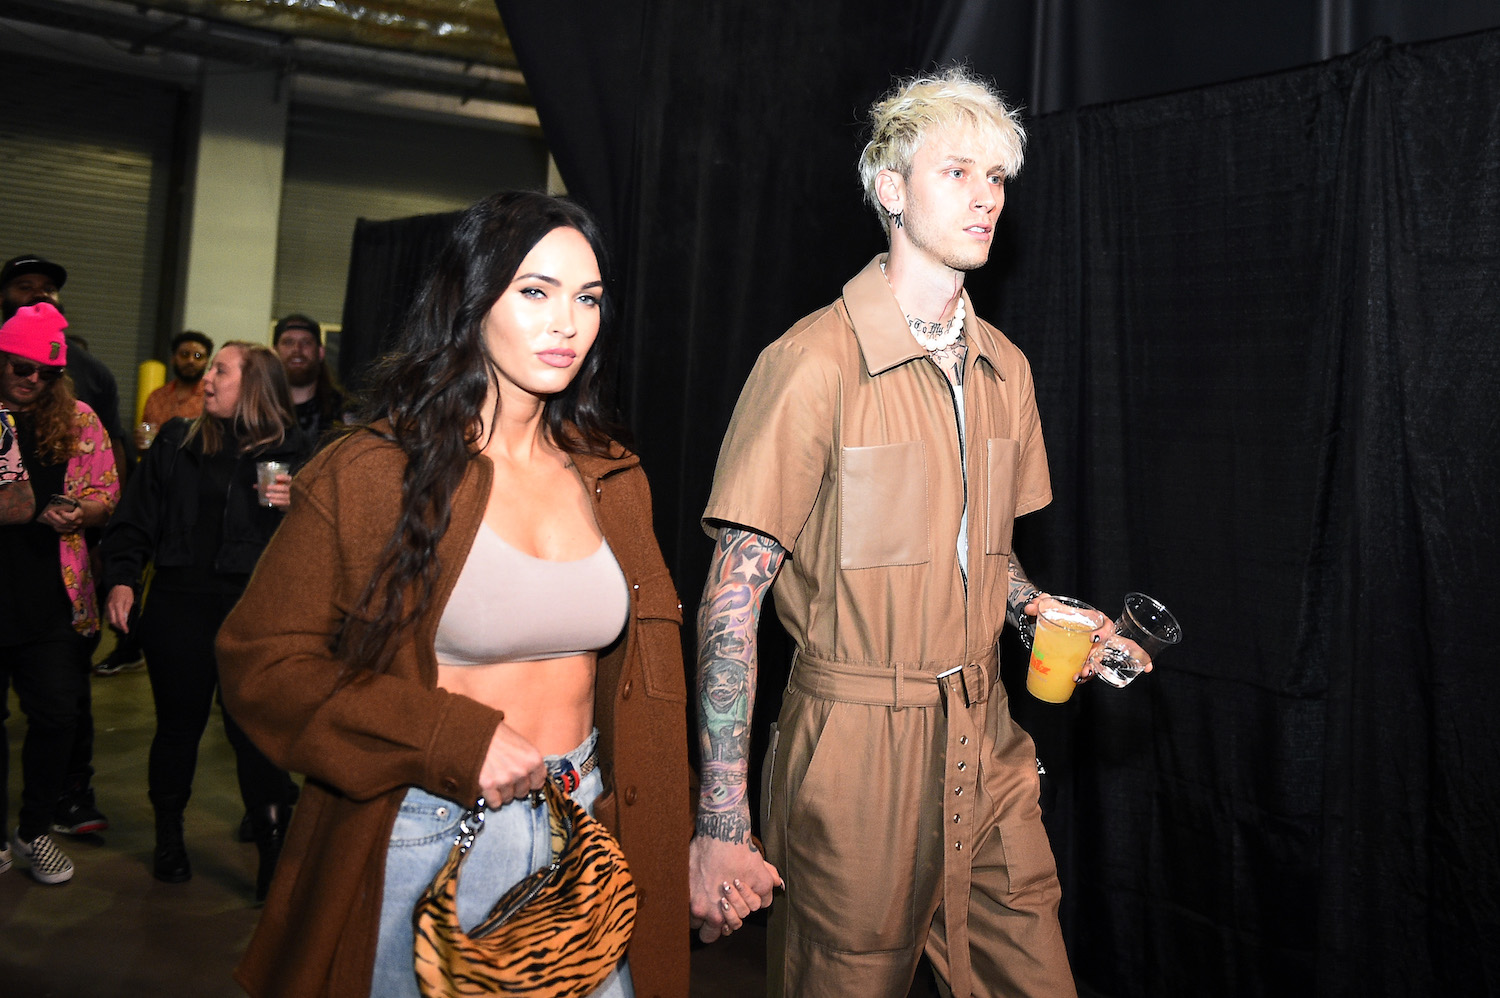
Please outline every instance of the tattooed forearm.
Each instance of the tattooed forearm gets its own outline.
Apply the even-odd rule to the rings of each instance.
[[[784,560],[785,550],[771,539],[744,529],[725,527],[719,532],[698,616],[698,681],[702,774],[697,827],[699,834],[731,842],[747,841],[751,830],[746,794],[751,719],[757,672],[755,637],[764,596]]]
[[[0,524],[16,524],[28,522],[35,513],[33,490],[29,482],[19,482],[0,486]]]
[[[1024,610],[1025,606],[1040,594],[1040,590],[1029,578],[1014,553],[1010,553],[1008,565],[1007,621],[1024,636],[1028,635],[1030,630]]]

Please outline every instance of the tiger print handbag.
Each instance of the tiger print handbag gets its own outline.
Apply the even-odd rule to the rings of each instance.
[[[457,839],[443,868],[421,897],[413,913],[415,970],[422,998],[463,998],[492,995],[525,995],[540,998],[581,998],[593,992],[617,966],[629,946],[637,907],[636,891],[623,852],[608,831],[548,778],[543,791],[549,811],[553,863],[527,876],[504,894],[481,923],[467,933],[459,925],[456,896],[459,870],[484,822],[484,799],[464,814]]]

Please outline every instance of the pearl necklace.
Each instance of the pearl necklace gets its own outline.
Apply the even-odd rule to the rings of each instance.
[[[946,332],[936,335],[930,335],[923,330],[937,326],[937,324],[906,316],[907,320],[913,336],[928,352],[934,352],[951,346],[961,338],[966,312],[961,300],[957,305]]]
[[[925,329],[936,327],[938,323],[931,323],[909,316],[905,316],[912,334],[916,341],[929,352],[934,352],[951,346],[957,342],[961,336],[966,313],[962,300],[958,300],[954,313],[946,331],[935,335],[927,333]],[[886,269],[886,264],[882,261],[881,269],[889,287],[889,279]]]

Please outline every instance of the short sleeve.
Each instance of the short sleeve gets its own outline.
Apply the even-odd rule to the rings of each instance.
[[[703,517],[704,529],[712,535],[721,523],[737,524],[770,537],[790,552],[807,522],[830,465],[834,443],[839,385],[835,365],[812,354],[785,336],[762,352],[740,395],[719,455],[711,496]]]
[[[1017,471],[1017,500],[1015,515],[1019,516],[1041,509],[1051,502],[1050,476],[1030,365],[1022,358],[1020,366],[1020,400],[1016,434],[1019,445],[1019,459]]]

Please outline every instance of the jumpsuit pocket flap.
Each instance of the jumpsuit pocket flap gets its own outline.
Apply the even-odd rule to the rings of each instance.
[[[989,438],[986,442],[987,504],[985,530],[985,554],[1007,554],[1011,552],[1017,493],[1017,477],[1020,444],[1018,440],[1007,438]]]
[[[923,441],[918,440],[891,444],[841,448],[841,474],[839,486],[839,536],[840,568],[844,570],[889,566],[924,564],[930,560],[928,482]]]

